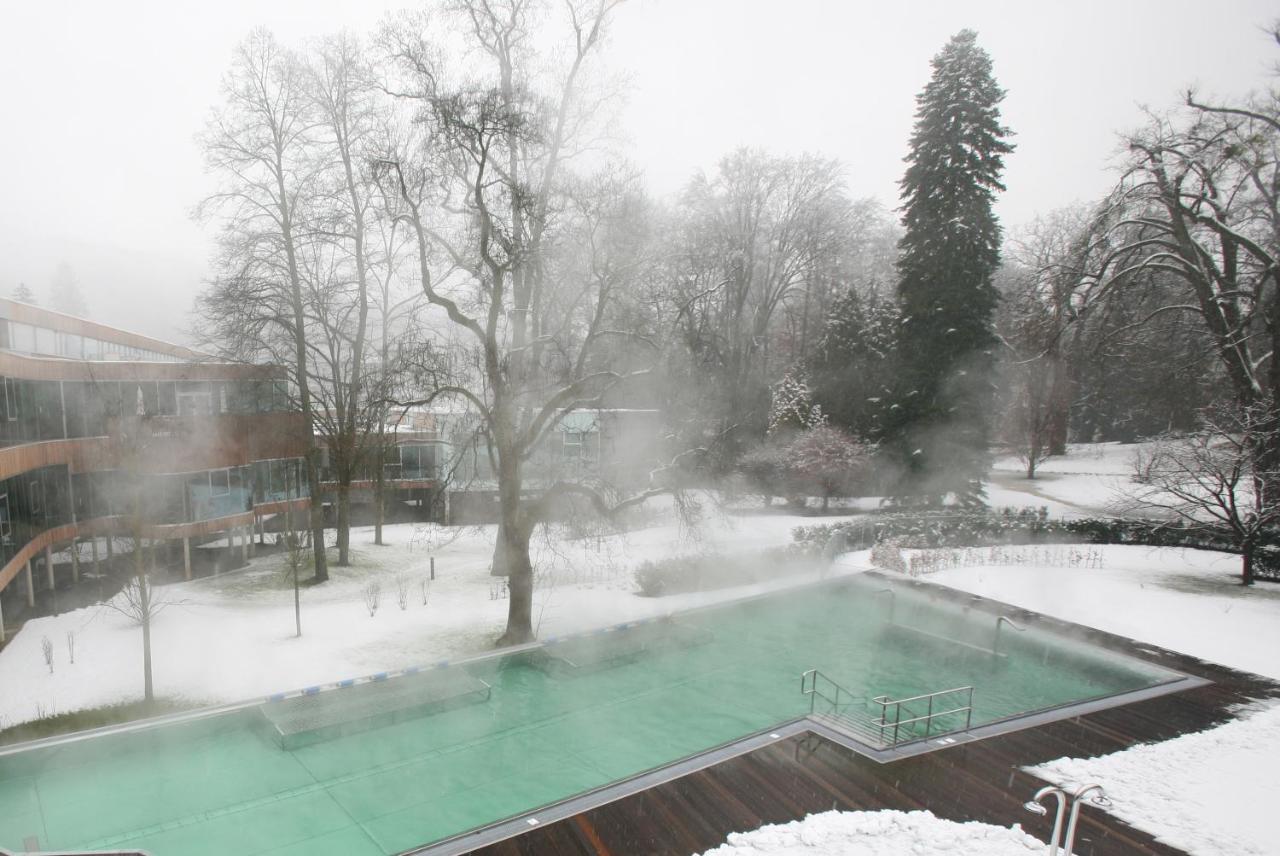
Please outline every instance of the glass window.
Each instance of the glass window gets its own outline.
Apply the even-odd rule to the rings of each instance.
[[[5,413],[7,420],[14,421],[18,419],[19,413],[19,400],[17,384],[13,378],[4,378],[5,404]]]
[[[230,481],[230,471],[226,469],[214,470],[210,472],[210,488],[212,496],[224,496],[229,494],[231,486]]]
[[[162,381],[157,383],[158,391],[158,412],[162,415],[176,415],[177,411],[176,386],[174,382],[168,382]]]
[[[144,382],[139,385],[141,390],[144,406],[144,412],[149,416],[153,416],[159,414],[157,387],[155,382]]]
[[[12,543],[12,536],[8,496],[7,492],[0,495],[0,540],[7,545]]]
[[[211,399],[209,390],[206,384],[198,383],[181,383],[178,388],[176,394],[178,416],[194,416],[209,415],[211,411]]]
[[[36,334],[33,326],[17,322],[10,322],[10,339],[13,350],[31,353],[36,351]]]
[[[76,334],[59,332],[57,335],[57,352],[60,356],[77,359],[82,357],[83,338]]]
[[[40,354],[55,355],[58,353],[56,338],[54,331],[52,329],[41,327],[35,327],[35,351]]]

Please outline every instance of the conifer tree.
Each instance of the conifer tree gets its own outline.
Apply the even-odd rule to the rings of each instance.
[[[882,298],[873,285],[865,295],[852,286],[834,302],[823,329],[821,338],[808,367],[813,400],[833,423],[866,442],[880,439],[882,414],[889,401],[891,379],[894,373],[893,358],[897,322],[896,305]]]
[[[899,387],[891,417],[891,438],[898,448],[904,477],[896,493],[901,501],[936,503],[950,495],[967,504],[982,503],[981,480],[986,471],[990,411],[993,407],[994,315],[998,293],[991,280],[999,262],[1000,228],[991,208],[1001,184],[1003,156],[1013,150],[997,109],[1005,94],[993,78],[990,56],[977,45],[974,31],[959,32],[932,61],[933,77],[919,96],[906,173],[900,183],[905,233],[899,244]]]
[[[815,407],[807,381],[802,374],[793,369],[788,371],[772,390],[772,400],[768,422],[768,432],[770,436],[788,432],[811,428],[826,422],[819,407]]]
[[[37,305],[37,300],[32,290],[24,282],[20,282],[12,291],[10,295],[11,299],[16,301],[33,305]]]

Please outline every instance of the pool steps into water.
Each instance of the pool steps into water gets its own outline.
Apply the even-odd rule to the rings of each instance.
[[[347,691],[329,694],[313,687],[291,695],[275,697],[259,709],[271,738],[282,748],[287,750],[491,700],[491,684],[464,671],[437,668],[428,670],[408,670],[393,679],[384,672],[367,680],[342,682],[336,687]],[[712,632],[669,620],[615,628],[613,633],[558,639],[538,648],[513,655],[513,662],[531,666],[555,678],[572,677],[626,664],[668,650],[686,649],[712,641]]]
[[[816,669],[810,669],[801,675],[801,693],[810,697],[810,718],[846,735],[880,749],[895,747],[904,742],[943,736],[949,733],[969,731],[972,724],[974,687],[970,686],[959,687],[898,699],[883,695],[870,698],[856,695]],[[961,716],[965,717],[963,727],[944,727]],[[819,698],[827,705],[826,710],[818,710]],[[924,711],[918,712],[923,703]],[[873,712],[878,707],[878,716]]]
[[[715,637],[711,631],[668,619],[663,621],[636,625],[626,633],[615,633],[600,637],[579,637],[556,640],[529,654],[525,660],[528,664],[553,677],[561,678],[589,674],[598,670],[631,663],[642,657],[661,653],[665,651],[684,650],[709,643]]]
[[[262,705],[259,709],[273,739],[284,749],[288,750],[471,704],[487,702],[491,696],[491,687],[486,681],[463,672],[434,670],[363,684],[344,693],[305,694]]]

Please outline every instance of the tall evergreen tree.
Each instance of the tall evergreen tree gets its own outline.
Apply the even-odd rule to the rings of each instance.
[[[999,295],[991,280],[999,262],[1000,228],[991,208],[995,194],[1002,189],[1003,156],[1013,151],[997,107],[1005,94],[993,78],[990,56],[977,45],[974,31],[958,32],[932,61],[933,77],[919,96],[906,173],[900,183],[905,233],[899,244],[899,331],[900,387],[891,416],[890,435],[900,451],[904,477],[896,494],[902,501],[936,503],[950,494],[969,505],[983,502],[981,480],[986,471],[990,411],[994,403],[993,367],[995,343],[993,316]]]

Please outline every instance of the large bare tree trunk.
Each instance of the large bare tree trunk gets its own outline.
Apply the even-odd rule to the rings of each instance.
[[[385,419],[379,414],[378,438],[376,449],[374,480],[374,497],[375,533],[374,544],[383,546],[383,530],[385,506]],[[385,365],[385,347],[384,349],[384,367]]]
[[[348,566],[350,562],[350,483],[340,481],[336,488],[337,498],[337,536],[338,558],[337,562],[339,566]]]
[[[140,532],[141,527],[138,525],[139,535],[135,540],[135,572],[138,579],[140,612],[142,631],[144,682],[144,700],[149,703],[154,700],[151,642],[151,619],[152,615],[150,583],[146,571]]]
[[[509,596],[508,618],[506,631],[499,640],[499,645],[513,645],[526,643],[535,639],[532,620],[533,569],[529,551],[531,530],[519,520],[508,520],[504,513],[504,522],[499,526],[498,543],[495,549],[495,564],[499,561],[504,562]]]

